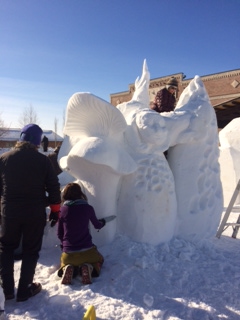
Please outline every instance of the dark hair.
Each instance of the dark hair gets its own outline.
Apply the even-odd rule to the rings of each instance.
[[[64,189],[62,195],[62,200],[64,201],[69,200],[73,200],[73,201],[78,199],[82,199],[87,200],[87,196],[83,193],[81,188],[79,184],[75,183],[68,183]]]

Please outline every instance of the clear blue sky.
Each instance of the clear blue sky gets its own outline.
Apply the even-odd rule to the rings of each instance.
[[[0,0],[0,115],[6,126],[19,127],[19,118],[25,109],[32,105],[37,113],[42,129],[54,129],[54,119],[58,118],[58,134],[62,133],[63,116],[69,97],[76,92],[90,92],[108,101],[110,100],[110,94],[128,90],[128,85],[134,82],[137,77],[141,75],[143,60],[146,58],[151,78],[155,78],[182,72],[189,78],[236,69],[240,69],[240,0],[45,0]]]

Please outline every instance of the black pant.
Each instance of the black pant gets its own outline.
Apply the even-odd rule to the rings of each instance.
[[[8,212],[2,208],[2,224],[0,242],[0,275],[1,277],[3,290],[5,295],[12,294],[14,293],[14,251],[19,245],[22,237],[22,261],[21,270],[18,288],[18,295],[25,295],[29,284],[32,283],[35,272],[36,265],[39,257],[39,251],[41,250],[43,234],[46,223],[46,216],[45,209],[37,210],[33,209],[31,213],[27,210],[23,213],[18,211],[18,214],[4,215]]]

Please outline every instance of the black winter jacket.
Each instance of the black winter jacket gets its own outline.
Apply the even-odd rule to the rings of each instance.
[[[57,176],[55,173],[50,160],[44,155],[38,152],[36,148],[32,145],[24,142],[20,147],[16,147],[0,156],[0,188],[2,208],[8,208],[7,213],[4,209],[5,214],[12,214],[8,211],[20,208],[30,208],[35,209],[45,207],[50,204],[61,203],[60,191],[60,187]],[[48,196],[46,198],[46,191]]]

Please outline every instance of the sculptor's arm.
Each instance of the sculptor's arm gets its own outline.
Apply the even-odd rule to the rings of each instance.
[[[60,241],[62,242],[63,240],[63,236],[64,232],[62,218],[61,220],[61,215],[60,213],[60,217],[58,221],[57,228],[57,235]],[[60,208],[63,209],[63,208],[64,207]]]
[[[90,220],[93,225],[95,229],[100,229],[104,227],[104,223],[98,220],[95,214],[95,212],[92,206],[89,205],[90,219]]]

